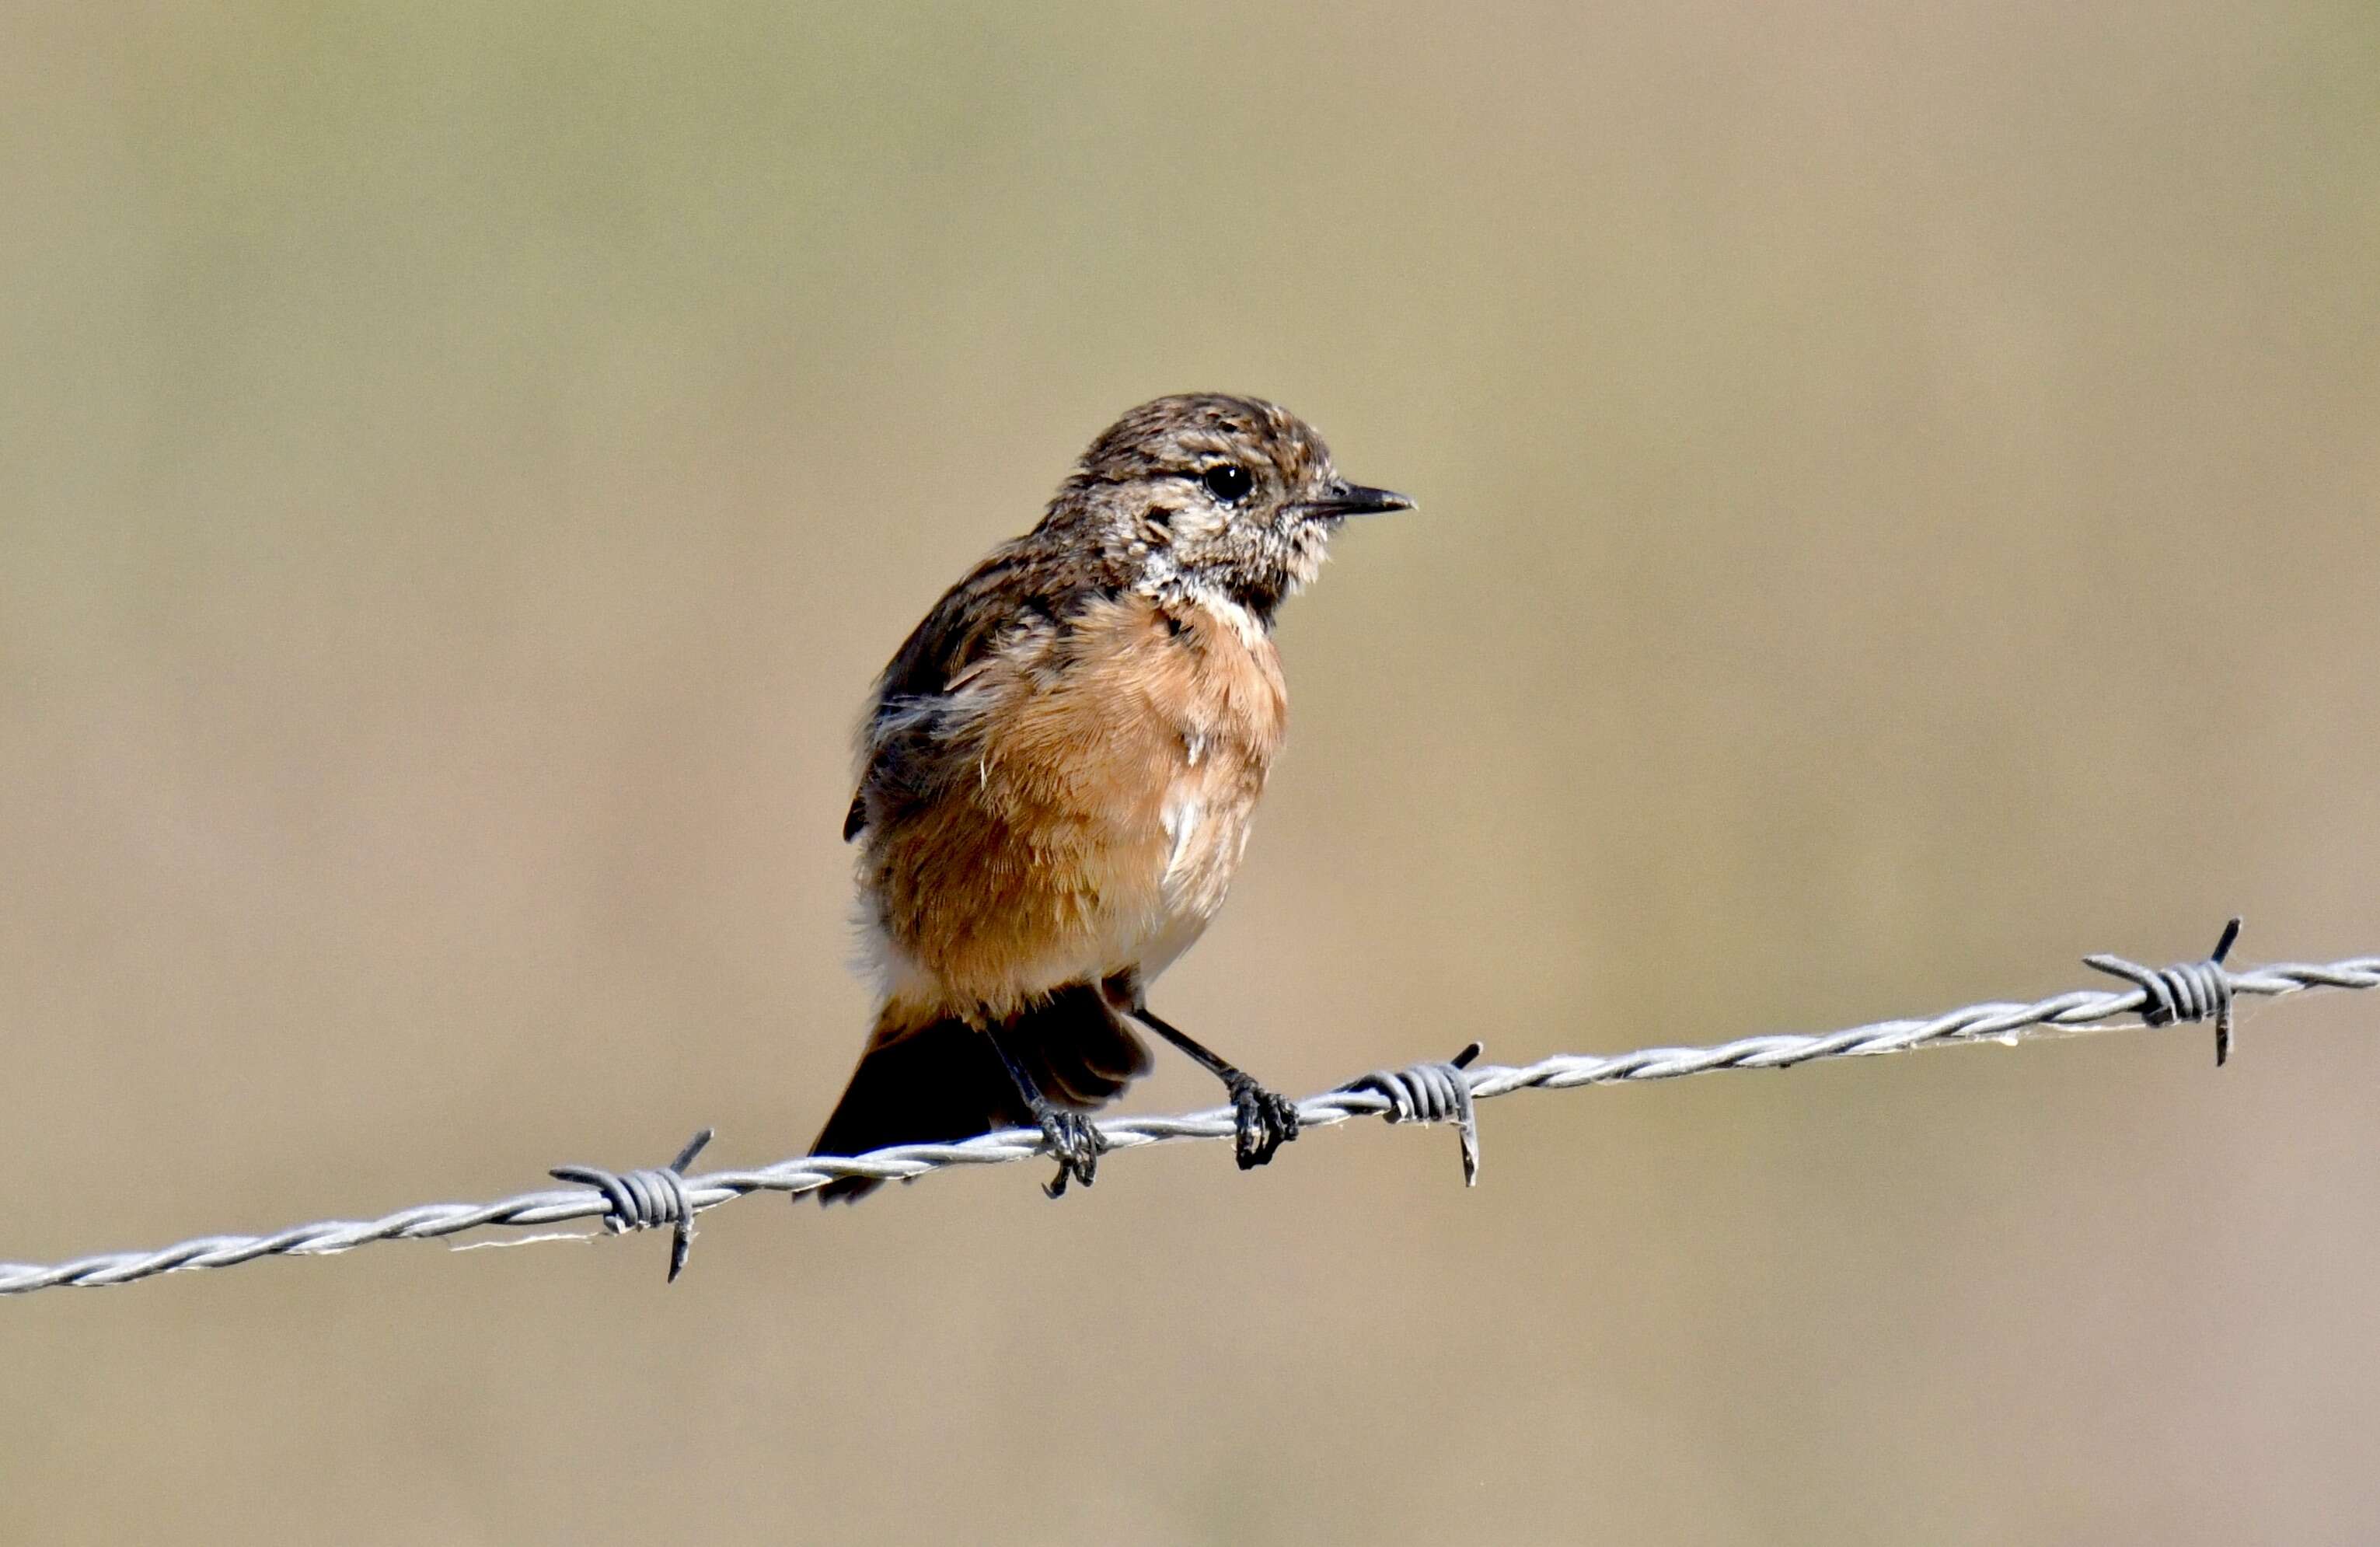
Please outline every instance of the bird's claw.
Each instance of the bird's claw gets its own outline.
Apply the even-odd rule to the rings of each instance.
[[[1086,1188],[1093,1186],[1099,1155],[1110,1148],[1107,1139],[1083,1114],[1055,1110],[1042,1117],[1040,1127],[1050,1151],[1060,1165],[1056,1175],[1043,1187],[1046,1195],[1053,1200],[1063,1196],[1071,1180],[1077,1180]]]
[[[1235,1153],[1239,1169],[1247,1170],[1268,1163],[1281,1145],[1297,1138],[1301,1122],[1293,1102],[1245,1078],[1229,1085],[1235,1115]]]

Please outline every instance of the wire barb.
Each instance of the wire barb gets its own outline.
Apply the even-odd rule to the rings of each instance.
[[[688,1193],[683,1174],[714,1136],[713,1128],[699,1129],[668,1166],[615,1173],[601,1167],[576,1163],[553,1166],[548,1174],[559,1180],[582,1184],[597,1188],[609,1207],[603,1221],[613,1235],[667,1225],[674,1226],[673,1244],[666,1282],[674,1283],[690,1257],[696,1210]]]
[[[1479,1165],[1477,1127],[1470,1077],[1463,1071],[1485,1051],[1482,1042],[1474,1041],[1447,1062],[1422,1062],[1401,1070],[1374,1070],[1339,1088],[1342,1092],[1377,1092],[1390,1103],[1381,1115],[1389,1124],[1411,1121],[1425,1124],[1451,1122],[1457,1126],[1466,1188],[1475,1187]]]
[[[2216,1023],[2216,1062],[2218,1068],[2227,1063],[2233,1039],[2233,979],[2223,965],[2240,932],[2243,920],[2236,915],[2228,923],[2208,958],[2154,969],[2109,954],[2095,954],[2082,957],[2085,966],[2139,984],[2143,993],[2142,1017],[2150,1028],[2160,1028],[2179,1021],[2196,1022],[2212,1017]]]
[[[228,1267],[269,1257],[333,1254],[379,1241],[442,1238],[497,1226],[531,1230],[570,1220],[602,1219],[616,1231],[668,1224],[679,1226],[672,1273],[683,1267],[694,1214],[754,1192],[808,1193],[845,1176],[902,1181],[951,1167],[1010,1163],[1048,1153],[1038,1130],[1017,1127],[958,1142],[899,1145],[855,1157],[798,1155],[763,1167],[685,1175],[707,1131],[662,1172],[616,1175],[589,1166],[557,1174],[587,1185],[518,1194],[491,1203],[419,1203],[373,1219],[321,1221],[266,1235],[204,1236],[156,1249],[100,1253],[46,1265],[0,1261],[0,1295],[125,1284],[168,1273]],[[1474,1102],[1528,1090],[1556,1090],[1678,1078],[1735,1068],[1782,1068],[1822,1060],[2125,1028],[2141,1017],[2154,1025],[2221,1015],[2226,996],[2284,997],[2309,992],[2380,990],[2380,954],[2316,964],[2277,963],[2234,970],[2222,964],[2235,933],[2230,930],[2209,961],[2153,974],[2119,958],[2104,958],[2128,986],[2070,990],[2029,1003],[1979,1003],[1925,1019],[1889,1020],[1816,1035],[1765,1034],[1703,1047],[1656,1047],[1612,1054],[1556,1054],[1525,1066],[1473,1066],[1459,1054],[1462,1088]],[[1232,1139],[1239,1127],[1231,1107],[1184,1115],[1117,1117],[1096,1127],[1111,1151],[1177,1141]],[[1396,1092],[1374,1087],[1327,1091],[1296,1103],[1301,1127],[1318,1128],[1389,1112],[1400,1103]]]

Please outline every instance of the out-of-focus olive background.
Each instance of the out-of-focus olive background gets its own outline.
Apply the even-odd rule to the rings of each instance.
[[[1271,395],[1317,421],[1351,474],[1415,493],[1421,514],[1359,526],[1281,626],[1296,725],[1232,907],[1157,1003],[1290,1091],[1485,1039],[1496,1060],[1836,1026],[2079,984],[2083,949],[2188,957],[2240,910],[2248,961],[2380,948],[2374,532],[2380,475],[2380,12],[2362,0],[2088,9],[2042,3],[1082,8],[12,6],[0,43],[0,1257],[33,1261],[526,1188],[556,1161],[654,1163],[706,1122],[723,1164],[800,1151],[841,1083],[868,1013],[848,922],[846,733],[870,676],[943,585],[1035,514],[1079,445],[1125,406],[1187,386]],[[2380,1530],[2380,1003],[2339,995],[2252,1014],[2219,1077],[2204,1031],[1954,1053],[1495,1102],[1481,1188],[1459,1189],[1452,1138],[1368,1125],[1316,1134],[1251,1177],[1215,1145],[1132,1154],[1053,1207],[1036,1165],[948,1175],[832,1215],[759,1200],[710,1217],[689,1276],[664,1294],[661,1239],[468,1253],[411,1246],[0,1304],[0,1541],[2368,1541]],[[1175,1059],[1134,1104],[1206,1106],[1212,1086]]]

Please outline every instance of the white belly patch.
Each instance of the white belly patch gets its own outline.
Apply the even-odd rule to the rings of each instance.
[[[1177,790],[1161,810],[1160,821],[1170,841],[1160,884],[1171,900],[1192,856],[1205,813],[1204,802],[1194,793]]]

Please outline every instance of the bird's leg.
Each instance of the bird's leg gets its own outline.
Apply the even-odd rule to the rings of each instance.
[[[1236,1121],[1235,1150],[1239,1168],[1245,1170],[1268,1163],[1281,1144],[1297,1138],[1300,1123],[1294,1103],[1268,1089],[1141,1005],[1134,1005],[1129,1014],[1200,1064],[1223,1083],[1233,1103]]]
[[[1063,1196],[1070,1180],[1078,1180],[1087,1188],[1093,1185],[1098,1157],[1108,1148],[1105,1139],[1083,1114],[1059,1106],[1044,1095],[1034,1079],[1002,1042],[998,1030],[987,1030],[988,1037],[1030,1115],[1039,1127],[1060,1166],[1056,1176],[1043,1188],[1051,1200]]]

